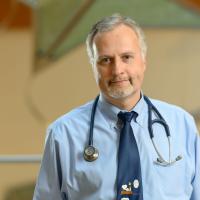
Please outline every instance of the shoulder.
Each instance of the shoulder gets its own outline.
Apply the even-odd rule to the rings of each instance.
[[[67,113],[66,113],[58,118],[49,125],[47,131],[48,135],[50,133],[58,135],[65,133],[67,133],[69,130],[78,129],[89,123],[90,119],[91,111],[93,103],[93,101],[91,101],[79,107],[73,109]]]
[[[150,99],[154,106],[158,108],[160,109],[158,110],[166,111],[168,113],[178,113],[179,115],[182,114],[180,115],[185,115],[189,117],[191,117],[191,114],[188,112],[183,108],[179,106],[172,104],[170,104],[170,103],[155,99]]]
[[[187,111],[181,107],[176,105],[165,102],[160,100],[154,99],[150,99],[153,104],[159,111],[163,116],[165,118],[169,121],[172,121],[174,123],[182,123],[187,124],[195,128],[197,128],[196,127],[193,116]]]

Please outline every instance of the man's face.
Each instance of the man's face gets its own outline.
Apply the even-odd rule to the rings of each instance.
[[[129,27],[125,25],[119,25],[112,30],[107,32],[99,33],[94,37],[93,49],[94,53],[94,70],[97,82],[101,91],[109,101],[122,99],[131,98],[135,96],[140,96],[141,87],[143,80],[145,68],[145,58],[142,57],[141,50],[139,44],[138,38],[135,32]]]

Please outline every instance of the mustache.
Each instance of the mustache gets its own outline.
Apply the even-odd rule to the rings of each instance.
[[[127,77],[123,77],[117,76],[118,77],[114,77],[108,81],[109,86],[110,85],[113,83],[114,83],[122,81],[129,81],[131,84],[132,82],[131,78]]]

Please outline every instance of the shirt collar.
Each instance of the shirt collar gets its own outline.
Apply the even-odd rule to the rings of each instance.
[[[118,117],[117,115],[120,111],[120,109],[107,101],[102,93],[101,95],[100,93],[99,101],[98,106],[99,104],[99,108],[106,119],[106,121],[108,121],[110,123],[111,127],[116,127],[117,121],[118,121]]]
[[[103,94],[100,94],[98,106],[104,116],[109,123],[110,123],[111,127],[117,127],[118,117],[119,116],[117,116],[120,111],[126,111],[121,109],[108,102],[105,98]],[[136,118],[136,123],[143,127],[144,120],[145,114],[146,113],[148,113],[144,111],[146,110],[147,112],[147,106],[144,99],[143,93],[141,91],[141,97],[139,101],[137,103],[132,110],[133,111],[135,111],[138,115],[137,120]]]
[[[141,97],[139,101],[137,103],[132,110],[133,111],[135,111],[138,115],[137,119],[136,117],[136,122],[141,126],[143,127],[144,119],[145,115],[147,112],[147,105],[144,99],[144,96],[142,92],[141,93]]]

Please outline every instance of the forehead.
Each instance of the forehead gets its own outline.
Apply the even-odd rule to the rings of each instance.
[[[138,49],[139,45],[138,37],[135,31],[130,27],[126,25],[122,24],[119,25],[115,27],[111,30],[104,32],[97,33],[95,37],[94,36],[93,49],[94,51],[103,52],[108,52],[119,51],[135,49],[136,50]]]
[[[138,38],[138,37],[134,29],[129,26],[125,24],[119,24],[112,28],[111,29],[100,32],[99,32],[94,36],[93,40],[95,41],[97,39],[111,36],[123,33],[123,35],[132,35],[132,37]]]

